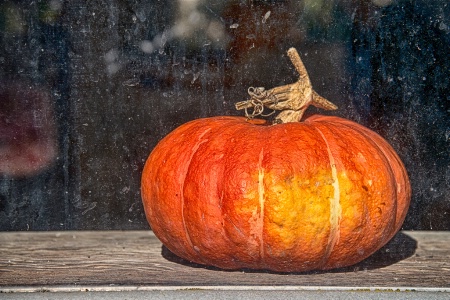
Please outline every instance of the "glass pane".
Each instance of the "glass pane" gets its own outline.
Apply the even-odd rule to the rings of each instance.
[[[148,229],[140,198],[140,176],[145,160],[156,143],[177,126],[197,118],[220,115],[244,115],[233,107],[236,102],[248,99],[247,88],[252,87],[273,87],[295,82],[298,76],[285,53],[291,47],[298,49],[316,91],[337,105],[339,110],[327,112],[311,107],[305,116],[318,113],[341,116],[358,122],[374,130],[388,140],[400,155],[408,170],[413,189],[412,204],[403,228],[450,230],[449,112],[450,8],[446,0],[395,0],[211,1],[202,0],[150,1],[132,0],[100,1],[24,0],[0,2],[0,230],[119,229]]]

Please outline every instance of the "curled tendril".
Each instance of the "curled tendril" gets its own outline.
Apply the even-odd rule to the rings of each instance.
[[[248,87],[248,93],[251,98],[247,101],[253,109],[253,110],[250,114],[247,107],[244,108],[245,114],[248,119],[252,119],[257,116],[262,116],[266,117],[271,115],[275,113],[275,110],[267,114],[264,114],[264,108],[265,110],[264,102],[269,101],[273,103],[277,103],[278,101],[276,97],[270,91],[266,91],[264,87]]]

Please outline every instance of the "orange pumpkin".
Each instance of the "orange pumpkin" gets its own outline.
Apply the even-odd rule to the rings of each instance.
[[[162,140],[154,149],[146,162],[142,177],[142,197],[147,218],[155,234],[170,251],[189,261],[226,269],[265,269],[284,272],[337,268],[352,265],[366,258],[388,242],[400,228],[406,214],[410,199],[410,187],[405,168],[396,153],[384,139],[367,128],[346,119],[315,115],[300,123],[288,123],[265,127],[262,120],[249,121],[240,117],[215,117],[195,120],[180,126]]]
[[[264,269],[283,272],[302,271],[318,269],[324,270],[352,265],[366,258],[387,243],[401,227],[409,206],[411,191],[407,173],[397,154],[383,138],[361,125],[339,117],[313,116],[302,122],[298,122],[310,104],[330,111],[338,107],[314,92],[305,68],[296,50],[292,48],[287,52],[300,76],[298,82],[268,90],[261,88],[249,88],[250,100],[236,103],[236,109],[244,109],[249,118],[263,113],[265,107],[282,111],[275,119],[276,125],[267,126],[263,120],[235,117],[215,117],[195,120],[180,126],[162,140],[151,153],[143,169],[141,190],[146,216],[155,234],[170,251],[187,260],[226,269]],[[250,107],[254,108],[252,115],[246,110]]]

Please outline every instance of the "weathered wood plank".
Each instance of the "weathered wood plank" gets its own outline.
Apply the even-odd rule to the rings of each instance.
[[[184,261],[173,255],[164,248],[151,231],[119,231],[69,232],[0,232],[0,288],[15,286],[89,286],[97,285],[148,286],[220,286],[229,285],[252,286],[299,286],[406,287],[450,288],[450,232],[401,232],[387,245],[368,259],[354,266],[327,272],[315,272],[282,274],[252,271],[225,271],[201,266]]]

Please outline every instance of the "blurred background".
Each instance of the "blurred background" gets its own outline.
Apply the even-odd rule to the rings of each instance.
[[[412,203],[403,229],[426,230],[450,230],[449,155],[450,123],[450,5],[447,0],[340,0],[228,1],[184,0],[173,1],[115,0],[108,1],[56,0],[0,1],[0,230],[51,230],[148,229],[140,199],[140,175],[147,156],[161,138],[181,124],[197,118],[220,115],[244,115],[234,109],[234,103],[247,99],[248,86],[261,86],[267,89],[296,81],[298,76],[285,53],[289,47],[297,48],[309,72],[312,83],[317,92],[340,107],[337,111],[320,113],[337,115],[361,123],[382,135],[400,155],[408,170],[413,190]],[[320,112],[312,107],[306,115]]]

